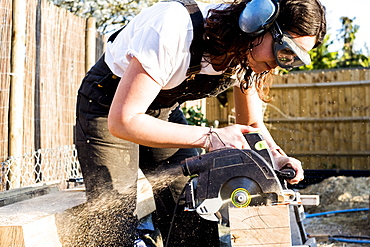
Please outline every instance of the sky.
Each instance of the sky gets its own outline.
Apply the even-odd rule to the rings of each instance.
[[[328,31],[331,35],[331,40],[337,39],[338,31],[342,26],[340,19],[343,16],[348,17],[353,20],[354,19],[353,24],[358,25],[360,30],[356,33],[355,46],[355,50],[358,51],[362,49],[363,54],[369,53],[370,45],[370,30],[369,26],[370,18],[370,0],[320,0],[322,4],[326,7],[327,13],[327,24],[329,29]],[[341,49],[342,45],[343,44],[337,43],[332,46],[333,51]],[[366,44],[367,50],[365,47]]]

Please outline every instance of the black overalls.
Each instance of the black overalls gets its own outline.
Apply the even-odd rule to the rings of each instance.
[[[117,225],[122,224],[122,236],[117,238],[117,243],[104,243],[104,238],[98,238],[92,246],[132,246],[134,236],[136,220],[134,216],[136,205],[136,186],[139,166],[146,175],[161,169],[171,169],[176,171],[170,179],[177,181],[177,187],[182,188],[187,180],[182,174],[179,162],[184,159],[198,154],[196,149],[186,149],[152,148],[143,146],[114,137],[109,132],[107,126],[108,112],[120,78],[114,75],[106,64],[103,55],[86,75],[78,92],[76,132],[76,145],[85,183],[87,198],[92,201],[106,194],[118,197],[125,201],[123,211],[117,214]],[[228,73],[216,76],[198,74],[202,55],[201,41],[204,31],[202,15],[194,2],[190,1],[183,4],[188,10],[192,18],[194,29],[194,38],[190,49],[192,54],[190,66],[188,72],[188,79],[175,88],[168,90],[162,90],[146,113],[162,120],[182,124],[187,124],[180,107],[183,102],[217,95],[230,87],[233,83]],[[182,212],[180,208],[169,246],[218,246],[218,238],[217,225],[213,222],[203,220],[196,213]],[[168,189],[161,188],[160,191],[154,191],[156,200],[158,225],[163,237],[166,239],[175,203]],[[146,176],[151,183],[156,183],[155,176]],[[116,35],[112,34],[109,42],[113,42]],[[97,230],[94,234],[99,234]]]

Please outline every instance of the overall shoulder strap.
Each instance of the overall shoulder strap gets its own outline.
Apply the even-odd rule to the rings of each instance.
[[[125,26],[116,31],[109,37],[107,42],[113,42],[116,38],[119,33],[123,30]]]
[[[205,29],[204,26],[204,21],[203,16],[197,4],[194,0],[176,0],[184,5],[188,11],[190,15],[192,21],[193,29],[193,39],[190,47],[191,57],[190,64],[187,72],[187,76],[191,76],[191,75],[199,73],[201,69],[201,61],[203,54],[203,37]]]
[[[194,0],[174,0],[184,5],[188,11],[190,15],[192,21],[193,29],[193,39],[190,47],[191,57],[190,64],[186,74],[188,77],[195,74],[199,73],[201,69],[201,61],[203,53],[203,43],[204,25],[204,21],[203,16],[197,4]],[[124,27],[121,28],[114,33],[108,38],[108,42],[113,42],[117,36],[123,29]]]

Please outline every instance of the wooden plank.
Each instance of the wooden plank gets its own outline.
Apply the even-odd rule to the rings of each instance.
[[[315,149],[318,150],[322,150],[326,151],[327,145],[325,145],[327,133],[328,133],[325,127],[324,123],[318,123],[314,125],[316,126],[317,124],[317,133],[313,133],[316,134],[316,142]],[[318,103],[317,107],[318,113],[318,117],[320,118],[324,118],[328,117],[326,113],[327,88],[322,88],[321,90],[317,90]]]
[[[53,215],[49,215],[41,218],[29,223],[22,226],[25,243],[25,247],[38,247],[45,246],[62,247],[62,244],[59,238],[55,215],[54,213]]]
[[[355,117],[361,116],[363,107],[363,101],[364,95],[361,94],[362,89],[363,88],[356,85],[351,87],[352,105],[352,116]],[[352,140],[352,149],[355,150],[361,150],[361,146],[362,146],[361,140],[363,136],[361,136],[361,129],[362,129],[359,123],[353,123],[351,124],[352,128],[351,138]],[[359,76],[357,68],[356,70],[351,71],[350,75],[351,81],[359,80]],[[360,160],[355,157],[354,157],[351,162],[351,169],[358,169],[359,164]]]
[[[19,99],[24,99],[24,76],[26,56],[25,44],[26,26],[26,20],[24,17],[26,14],[26,4],[21,0],[13,0],[12,18],[13,36],[11,46],[11,74],[12,72],[9,100],[9,133],[8,140],[9,144],[8,149],[8,155],[11,157],[21,157],[23,154],[23,137],[24,127],[23,123],[24,101]],[[12,172],[7,175],[12,188],[17,188],[21,187],[21,173],[22,163],[17,161],[12,164]]]
[[[290,229],[289,206],[285,205],[281,205],[277,206],[261,206],[241,208],[229,208],[230,229],[230,233],[232,237],[232,247],[243,247],[247,246],[251,247],[256,246],[285,246],[283,247],[291,246],[291,233]]]
[[[19,202],[6,206],[0,207],[0,247],[19,246],[33,247],[44,246],[51,246],[55,247],[62,246],[58,234],[57,225],[55,222],[55,217],[57,213],[62,213],[66,210],[85,202],[85,195],[84,191],[78,191],[72,190],[70,191],[61,191]]]
[[[86,36],[85,41],[86,45],[85,60],[85,68],[86,72],[95,64],[96,60],[95,54],[96,52],[96,18],[92,17],[89,17],[86,22]]]
[[[146,216],[156,210],[155,202],[151,184],[149,182],[146,178],[140,168],[138,171],[137,193],[137,206],[136,211],[138,219],[140,219],[145,216]]]
[[[336,147],[336,152],[338,152],[342,153],[348,151],[348,148],[346,151],[346,145],[342,142],[346,140],[347,139],[343,138],[346,134],[346,123],[343,121],[339,121],[334,124],[335,125],[334,134],[334,140]],[[340,88],[337,88],[338,92],[338,103],[339,107],[338,116],[343,118],[349,116],[345,114],[344,107],[345,101],[346,97],[344,92],[346,88],[342,87],[338,87]],[[337,164],[339,170],[342,164]]]
[[[313,111],[314,107],[314,96],[313,91],[307,88],[304,90],[300,90],[300,97],[304,99],[305,100],[299,104],[301,104],[305,107],[300,116],[301,117],[310,118],[315,116]],[[312,124],[300,124],[301,128],[301,134],[299,142],[300,147],[298,151],[299,152],[312,151],[313,146],[312,143],[313,142],[312,138],[305,138],[305,134],[308,133],[312,133],[313,129],[312,128]],[[307,81],[307,78],[310,78],[307,73],[304,73],[305,77],[302,77],[300,81]]]
[[[343,116],[353,116],[352,109],[353,104],[352,101],[352,91],[351,87],[345,87],[343,88],[344,96],[344,101],[342,106],[343,112]],[[346,142],[345,146],[347,150],[354,150],[353,148],[352,135],[352,128],[354,128],[350,125],[345,126],[343,123],[344,132],[343,130],[343,140]],[[342,81],[350,81],[351,79],[351,73],[346,70],[342,70],[340,74],[338,75],[338,79]],[[348,161],[347,166],[345,169],[351,169],[352,165],[350,161],[349,163]]]
[[[299,90],[299,93],[301,101],[300,103],[302,108],[301,115],[298,117],[312,117],[312,109],[314,109],[313,94],[312,95],[313,90]],[[299,139],[296,145],[299,145],[297,152],[304,152],[312,149],[312,140],[306,139],[305,137],[305,133],[312,133],[312,125],[302,124],[300,122],[299,127]],[[308,81],[306,80],[311,78],[308,74],[304,73],[304,77],[300,78],[302,82]]]
[[[289,90],[283,89],[281,92],[280,104],[279,107],[280,111],[284,113],[284,118],[290,119],[292,118],[289,111],[289,106],[290,102],[289,97]],[[282,146],[283,149],[286,150],[288,149],[287,144],[289,138],[288,136],[290,135],[291,127],[290,125],[287,125],[287,127],[283,128],[278,125],[275,125],[276,132],[279,132],[279,138],[278,145]]]
[[[355,117],[361,116],[361,107],[362,101],[361,97],[360,88],[355,86],[351,87],[352,105],[352,116]],[[361,128],[358,123],[353,123],[351,124],[352,130],[351,136],[352,144],[352,149],[355,150],[361,150],[361,145],[362,145],[361,141],[362,137],[360,136]],[[358,161],[355,157],[351,162],[352,164],[351,169],[355,169],[358,165]],[[351,73],[351,77],[353,78],[355,73]]]
[[[355,152],[356,151],[362,151],[366,152],[368,150],[364,150],[363,147],[364,142],[363,142],[366,137],[364,134],[365,134],[366,130],[364,123],[363,123],[355,122],[357,123],[352,123],[353,128],[352,135],[352,140],[353,144],[352,146]],[[361,158],[355,157],[354,157],[352,161],[352,169],[360,169],[361,165]]]
[[[366,86],[364,91],[365,95],[367,95],[363,100],[365,106],[367,106],[365,109],[364,113],[366,116],[370,116],[370,97],[368,97],[369,94],[370,96],[370,87],[368,86]],[[366,123],[364,127],[366,131],[365,137],[366,135],[366,142],[362,145],[364,145],[365,150],[370,150],[370,125]],[[361,79],[368,80],[370,79],[370,70],[361,70],[361,75],[362,73]],[[367,161],[363,166],[363,167],[367,166],[365,164],[369,164],[369,162],[368,162]],[[368,161],[370,160],[370,158],[368,158]]]
[[[24,244],[23,238],[24,240],[22,228],[19,226],[11,226],[7,227],[3,226],[0,226],[0,247],[6,247],[13,246],[22,247],[26,246]]]
[[[300,90],[295,89],[290,92],[294,95],[291,102],[290,111],[294,111],[297,112],[290,115],[294,117],[303,116],[304,116],[306,110],[305,107],[306,103],[302,103],[302,104],[299,103],[301,98],[303,98],[307,99],[304,94],[304,97],[302,97]],[[301,127],[299,123],[295,123],[292,127],[292,131],[289,137],[289,141],[288,146],[291,151],[292,155],[293,154],[298,151],[298,152],[303,150],[299,148],[298,143],[299,145],[302,134],[301,133]],[[298,82],[302,82],[301,78],[297,76]]]
[[[320,203],[320,196],[318,195],[300,195],[301,205],[318,206]]]

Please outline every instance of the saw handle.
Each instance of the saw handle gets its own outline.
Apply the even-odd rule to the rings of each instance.
[[[268,145],[267,143],[260,132],[251,132],[243,134],[251,149],[252,150],[256,152],[264,158],[267,163],[272,167],[274,167],[274,161]]]
[[[294,169],[290,168],[286,168],[282,167],[284,168],[280,170],[275,170],[276,175],[280,178],[285,179],[293,179],[296,175],[296,173]]]

